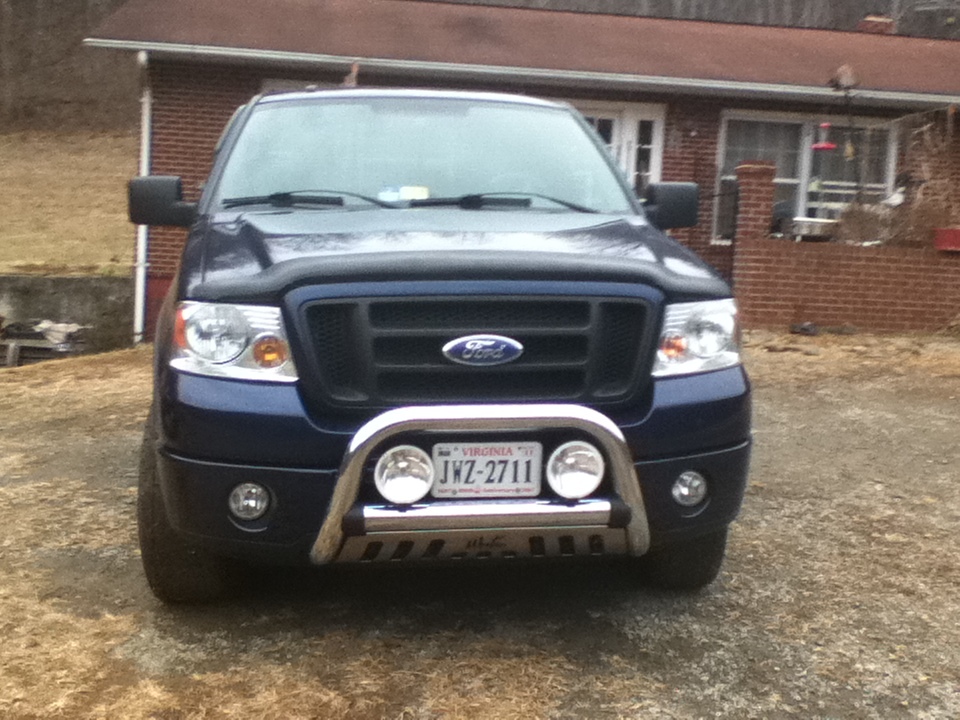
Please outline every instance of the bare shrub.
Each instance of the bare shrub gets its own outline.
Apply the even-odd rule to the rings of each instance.
[[[904,247],[926,247],[932,245],[935,228],[950,226],[952,222],[952,215],[950,206],[937,199],[918,199],[916,202],[896,208],[892,215],[892,223],[889,244]]]

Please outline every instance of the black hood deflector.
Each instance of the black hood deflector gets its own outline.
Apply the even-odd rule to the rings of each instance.
[[[293,288],[313,284],[439,280],[536,280],[638,283],[656,286],[673,302],[731,296],[730,288],[702,260],[638,218],[562,213],[467,211],[447,208],[356,212],[290,211],[221,216],[201,222],[193,231],[185,253],[181,277],[181,297],[209,301],[273,303]]]

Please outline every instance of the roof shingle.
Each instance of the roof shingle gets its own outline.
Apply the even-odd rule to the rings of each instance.
[[[308,62],[309,56],[353,60],[378,59],[412,67],[418,64],[470,68],[531,69],[541,74],[599,74],[610,79],[657,79],[667,91],[671,85],[689,89],[725,87],[732,92],[742,84],[744,92],[773,87],[822,89],[840,65],[852,65],[860,80],[860,93],[929,95],[932,103],[960,100],[960,42],[844,32],[562,12],[400,0],[230,0],[132,0],[103,22],[88,44],[151,50],[176,56],[197,49],[216,49],[221,57]]]

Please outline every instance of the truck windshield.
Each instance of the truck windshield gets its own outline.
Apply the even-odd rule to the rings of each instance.
[[[634,213],[625,188],[583,125],[567,109],[488,100],[383,96],[310,99],[263,103],[252,112],[224,168],[215,198],[222,206],[239,204],[230,200],[263,198],[286,193],[308,193],[312,190],[342,194],[344,204],[368,207],[441,205],[447,203],[425,201],[489,195],[508,196],[514,193],[527,199],[522,203],[448,203],[466,209],[502,209],[506,207],[558,212],[578,208],[613,214]],[[355,199],[362,196],[382,201],[380,205]]]

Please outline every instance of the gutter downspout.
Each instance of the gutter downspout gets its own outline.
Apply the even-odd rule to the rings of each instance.
[[[137,225],[136,237],[135,281],[134,296],[134,345],[143,342],[146,317],[147,256],[149,229],[147,225]],[[137,55],[137,61],[141,74],[141,126],[139,172],[141,176],[149,175],[152,144],[152,95],[147,71],[149,60],[147,51],[139,51]]]

